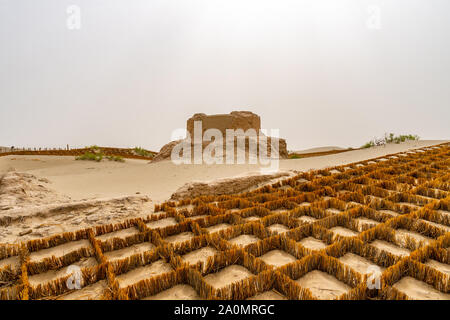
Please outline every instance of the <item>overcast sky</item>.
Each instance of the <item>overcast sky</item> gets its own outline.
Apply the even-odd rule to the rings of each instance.
[[[263,129],[278,128],[291,150],[330,145],[358,147],[368,140],[388,132],[417,134],[424,139],[450,139],[450,0],[312,0],[308,1],[260,0],[72,0],[0,0],[0,145],[21,147],[98,145],[131,147],[140,146],[156,150],[169,141],[173,130],[185,126],[187,118],[196,113],[228,113],[234,110],[249,110],[261,115]],[[69,5],[75,5],[81,10],[79,21],[75,11],[67,12]]]

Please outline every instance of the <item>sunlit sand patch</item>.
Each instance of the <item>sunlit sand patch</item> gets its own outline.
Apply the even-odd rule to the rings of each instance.
[[[204,266],[205,265],[209,257],[214,256],[218,251],[214,248],[207,246],[209,247],[204,247],[193,251],[186,254],[182,256],[182,259],[186,262],[190,264],[195,264],[199,262],[203,262]]]
[[[290,230],[289,229],[289,228],[281,224],[274,224],[266,228],[274,234],[282,234]]]
[[[134,284],[142,280],[146,279],[169,272],[173,271],[173,268],[167,263],[162,260],[158,260],[148,265],[136,268],[124,274],[122,274],[116,277],[118,281],[121,288]]]
[[[176,208],[177,212],[180,212],[186,210],[190,211],[193,210],[194,206],[191,204],[182,206]]]
[[[355,219],[358,224],[358,230],[361,232],[368,229],[372,228],[379,224],[380,222],[367,218],[363,217],[361,217]]]
[[[435,260],[429,259],[425,264],[445,274],[450,275],[450,265],[439,262]]]
[[[72,264],[63,268],[56,270],[50,270],[46,272],[29,276],[29,282],[31,286],[35,287],[40,284],[44,284],[52,281],[58,279],[63,278],[71,273],[70,272],[74,266],[81,268],[85,268],[94,267],[98,264],[95,258],[91,257],[89,258],[84,258],[79,261]]]
[[[345,210],[348,210],[352,208],[361,206],[363,204],[353,201],[348,202],[345,206]]]
[[[244,247],[250,244],[258,242],[260,239],[257,237],[253,235],[250,235],[245,234],[238,236],[229,240],[228,241],[232,244]]]
[[[253,222],[260,221],[261,219],[260,217],[256,216],[251,216],[243,219],[246,223],[249,222]]]
[[[165,241],[172,244],[176,244],[184,242],[189,240],[195,237],[195,234],[192,232],[184,232],[164,238],[164,242]]]
[[[207,217],[209,216],[206,215],[199,215],[195,216],[187,217],[186,220],[192,220],[194,221],[206,218]]]
[[[423,243],[421,244],[426,245],[430,243],[433,239],[427,237],[422,235],[417,232],[404,229],[396,229],[395,234],[397,241],[403,243],[401,244],[406,243],[406,238],[408,237],[412,238],[417,241]]]
[[[216,289],[224,287],[232,283],[237,282],[246,278],[253,276],[253,275],[249,270],[242,266],[238,265],[233,265],[225,268],[216,273],[209,274],[204,277],[205,281]]]
[[[272,250],[259,257],[259,259],[263,260],[266,264],[276,267],[280,267],[284,265],[289,263],[294,262],[297,260],[294,256],[281,250]]]
[[[226,223],[222,223],[220,224],[214,225],[207,228],[205,229],[210,233],[215,233],[220,231],[223,230],[227,229],[231,227],[231,225]]]
[[[383,213],[389,215],[393,217],[395,217],[399,215],[400,214],[394,211],[385,209],[380,209],[382,210],[377,210],[378,212]]]
[[[317,239],[313,237],[307,237],[298,242],[300,244],[306,248],[312,250],[319,250],[324,249],[327,245],[324,241]]]
[[[372,242],[371,241],[370,245],[384,251],[386,251],[394,255],[404,257],[404,256],[408,256],[410,253],[410,251],[404,248],[402,248],[398,246],[383,240],[376,240]]]
[[[439,291],[430,285],[424,282],[411,277],[405,277],[393,285],[394,288],[405,294],[409,297],[415,300],[450,300],[450,294],[446,294]]]
[[[313,222],[317,221],[317,219],[313,217],[309,216],[305,216],[307,215],[303,216],[302,216],[296,219],[301,223],[304,224],[314,223]]]
[[[329,208],[325,210],[327,213],[332,214],[338,214],[342,212],[341,210],[334,208]]]
[[[84,248],[88,249],[93,256],[94,251],[89,241],[87,240],[77,240],[79,241],[74,241],[46,249],[41,250],[34,252],[30,253],[30,262],[35,262],[40,261],[46,258],[50,258],[53,256],[57,257],[61,257],[65,255],[78,250]]]
[[[132,246],[117,250],[106,252],[105,251],[104,255],[108,260],[113,261],[126,258],[131,256],[135,254],[141,254],[147,251],[153,250],[155,247],[152,243],[148,242],[144,242],[144,243],[137,244]]]
[[[131,236],[135,235],[139,233],[139,230],[134,227],[132,227],[130,228],[124,229],[117,231],[109,233],[104,234],[99,236],[96,236],[96,240],[97,239],[101,241],[105,241],[109,239],[115,238],[119,238],[124,239],[130,236]]]
[[[348,237],[353,237],[358,235],[358,233],[345,227],[337,226],[330,229],[330,231],[334,233],[335,237],[337,236]]]
[[[312,204],[309,202],[303,202],[298,206],[309,206]]]
[[[450,217],[450,212],[445,210],[437,210],[438,213],[442,215]]]
[[[333,276],[327,273],[317,270],[309,272],[302,277],[295,281],[303,288],[308,288],[315,297],[321,300],[329,300],[337,298],[343,294],[351,290],[351,287],[350,287]]]
[[[356,271],[362,274],[372,274],[371,267],[375,267],[379,268],[380,272],[382,272],[386,269],[375,264],[369,260],[365,258],[355,254],[349,252],[339,258],[340,261]]]
[[[406,202],[399,202],[396,204],[403,206],[407,206],[411,208],[413,210],[421,209],[419,208],[421,207],[417,205],[412,203]]]
[[[155,295],[141,299],[144,300],[201,300],[201,298],[195,290],[190,286],[185,284],[181,284],[173,287],[169,289],[163,291]]]
[[[146,223],[147,227],[151,229],[165,228],[166,227],[176,225],[177,223],[176,219],[172,217],[168,217],[170,218],[160,219],[162,220],[157,220]]]
[[[281,208],[279,209],[273,210],[270,212],[274,214],[279,213],[287,213],[288,211],[287,209]]]
[[[8,266],[10,266],[13,271],[19,270],[20,268],[20,260],[18,256],[15,256],[0,260],[0,270]]]
[[[106,280],[102,280],[95,283],[85,287],[79,290],[76,290],[68,294],[58,297],[58,300],[99,300],[103,294],[107,286]]]
[[[437,228],[442,229],[446,232],[450,232],[450,227],[442,224],[440,224],[430,221],[422,219],[419,220],[423,222],[424,222]]]
[[[262,293],[256,295],[247,299],[248,300],[287,300],[287,298],[279,293],[273,290],[269,290],[271,291],[266,291]]]

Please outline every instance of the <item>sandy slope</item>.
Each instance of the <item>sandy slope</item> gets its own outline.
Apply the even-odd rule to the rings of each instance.
[[[319,147],[302,150],[297,151],[293,151],[293,153],[300,154],[310,153],[323,152],[339,150],[343,150],[346,149],[341,147],[335,146],[327,146],[323,147]]]
[[[13,168],[20,172],[26,172],[49,180],[51,188],[76,200],[89,199],[101,197],[117,197],[139,193],[150,197],[153,201],[158,202],[169,199],[172,194],[186,183],[194,181],[208,181],[259,172],[259,165],[174,165],[171,161],[166,161],[150,164],[146,161],[138,160],[128,160],[124,163],[118,163],[106,161],[100,163],[83,161],[75,161],[73,157],[43,156],[9,156],[0,158],[0,175]],[[442,140],[424,140],[371,148],[312,158],[285,160],[280,160],[280,171],[286,171],[293,170],[302,171],[340,165],[412,149],[434,145],[446,142]]]

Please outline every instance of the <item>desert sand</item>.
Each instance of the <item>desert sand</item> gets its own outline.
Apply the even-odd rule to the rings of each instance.
[[[161,202],[170,198],[173,193],[187,183],[191,183],[195,181],[210,182],[214,180],[256,174],[260,173],[258,165],[243,164],[239,165],[176,165],[169,161],[164,161],[153,163],[141,160],[127,159],[125,163],[108,162],[74,161],[74,157],[42,156],[8,156],[0,158],[0,176],[13,168],[18,172],[29,173],[49,181],[52,189],[75,200],[84,200],[96,198],[108,198],[139,194],[149,196],[153,202]],[[443,140],[421,140],[351,151],[332,155],[301,159],[280,159],[280,171],[286,172],[295,171],[305,171],[341,165],[399,152],[405,152],[411,149],[425,147],[447,142]]]
[[[415,279],[411,277],[405,277],[393,285],[393,287],[406,294],[413,299],[418,300],[430,300],[428,299],[437,300],[450,300],[450,294],[446,294],[439,291],[424,282]]]
[[[237,192],[248,189],[248,176],[252,184],[262,185],[276,181],[302,171],[332,167],[377,157],[386,157],[390,154],[442,143],[442,141],[416,141],[395,145],[390,145],[312,158],[280,160],[280,175],[257,176],[259,167],[250,165],[185,165],[177,166],[168,161],[152,162],[127,159],[125,163],[76,161],[71,157],[41,156],[14,156],[0,157],[0,224],[0,242],[10,243],[39,238],[96,225],[108,224],[130,218],[145,217],[154,212],[154,204],[170,199],[174,193],[188,193],[199,181],[206,192]],[[353,288],[327,272],[313,269],[294,281],[304,288],[308,288],[313,296],[320,299],[335,299]],[[78,240],[30,253],[30,263],[38,263],[47,257],[59,258],[71,255],[74,251],[85,250],[85,257],[73,264],[83,268],[97,266],[93,245],[87,240]],[[159,256],[156,261],[115,276],[120,288],[126,288],[148,278],[173,273],[174,269],[168,259]],[[395,232],[395,243],[376,239],[367,244],[383,252],[388,252],[401,258],[409,255],[411,251],[406,248],[406,240],[410,238],[425,245],[436,240],[414,231],[398,228]],[[244,266],[233,264],[204,276],[204,281],[216,289],[253,277],[255,273]],[[415,299],[449,299],[449,295],[413,278],[404,277],[392,286],[398,290]],[[343,238],[356,237],[363,231],[378,226],[380,222],[363,217],[355,219],[356,225],[350,228],[336,225],[327,229],[334,235],[333,242]],[[102,250],[106,259],[112,263],[155,249],[155,245],[148,241],[112,251]],[[190,285],[179,284],[145,299],[200,299],[199,295]],[[275,269],[299,260],[285,251],[272,248],[257,258]],[[57,297],[61,299],[96,299],[106,290],[105,280],[83,287],[85,288]],[[374,263],[349,251],[338,259],[342,264],[365,275]],[[209,244],[180,256],[182,260],[191,265],[205,261],[219,252]],[[31,275],[29,281],[32,288],[64,276],[69,266],[57,270]],[[116,239],[123,239],[137,235],[138,227],[127,227],[123,229],[95,236],[100,244]],[[166,230],[180,223],[173,217],[162,216],[156,220],[147,221],[143,225],[149,230]],[[183,228],[183,232],[166,234],[161,238],[169,245],[184,243],[194,238],[195,233]],[[312,251],[322,250],[328,246],[325,241],[308,236],[295,242]],[[227,241],[243,248],[261,240],[253,235],[242,234]],[[204,227],[203,231],[210,236],[215,236],[235,226],[222,222]],[[291,229],[283,221],[264,226],[271,235],[284,234]],[[284,299],[284,295],[270,289],[248,299]],[[444,274],[449,274],[448,264],[429,259],[424,264]],[[0,260],[0,268],[7,265],[17,269],[20,265],[17,256]],[[302,226],[318,222],[316,218],[304,215],[296,218]],[[332,216],[344,214],[342,210],[333,207],[323,210]],[[285,208],[272,209],[272,214],[289,214]],[[378,212],[398,216],[397,212],[381,208]],[[415,209],[419,207],[407,202],[396,202]],[[251,216],[244,218],[248,221],[262,218]],[[344,207],[348,210],[353,204],[362,205],[350,202]],[[203,214],[188,219],[204,219]],[[327,201],[332,197],[323,196],[321,201]],[[191,204],[184,207],[193,209]],[[303,202],[299,207],[310,203]]]
[[[325,146],[323,147],[318,147],[301,150],[296,151],[292,152],[298,154],[315,153],[324,152],[341,150],[345,150],[346,149],[341,147],[335,146]]]
[[[335,278],[335,277],[327,273],[317,270],[315,270],[308,273],[296,281],[300,286],[304,287],[309,289],[315,297],[326,300],[330,299],[334,299],[343,294],[351,290],[349,286]]]

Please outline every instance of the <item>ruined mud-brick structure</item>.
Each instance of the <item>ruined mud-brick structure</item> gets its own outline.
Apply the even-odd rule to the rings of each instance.
[[[202,126],[203,132],[209,129],[217,129],[221,131],[225,138],[226,129],[235,129],[233,130],[241,129],[245,131],[249,129],[254,129],[257,133],[261,128],[261,121],[259,116],[251,112],[247,111],[234,111],[229,114],[207,115],[203,113],[194,114],[192,117],[187,120],[187,130],[193,138],[194,130],[194,121],[202,121]]]
[[[241,129],[245,132],[250,129],[254,129],[259,135],[261,127],[261,120],[259,116],[249,111],[234,111],[229,114],[207,115],[203,113],[197,113],[187,120],[187,124],[186,128],[191,138],[192,146],[194,143],[194,125],[196,121],[200,121],[202,126],[202,134],[209,129],[216,129],[220,130],[225,142],[226,136],[226,130],[231,129],[236,130]],[[175,146],[184,140],[177,140],[169,143],[162,147],[159,153],[155,157],[153,161],[157,161],[170,158],[172,150]],[[279,149],[278,147],[279,158],[287,158],[288,155],[286,141],[280,138],[279,141]],[[271,149],[272,137],[267,137],[268,155],[271,155]],[[248,153],[250,141],[248,137],[245,137],[245,152]],[[258,147],[258,156],[261,149],[261,145],[258,138],[256,138],[256,144]],[[238,137],[234,137],[235,143],[235,156],[237,153],[238,144],[237,141]],[[212,142],[209,141],[203,141],[203,149]],[[224,145],[224,157],[226,150]]]

